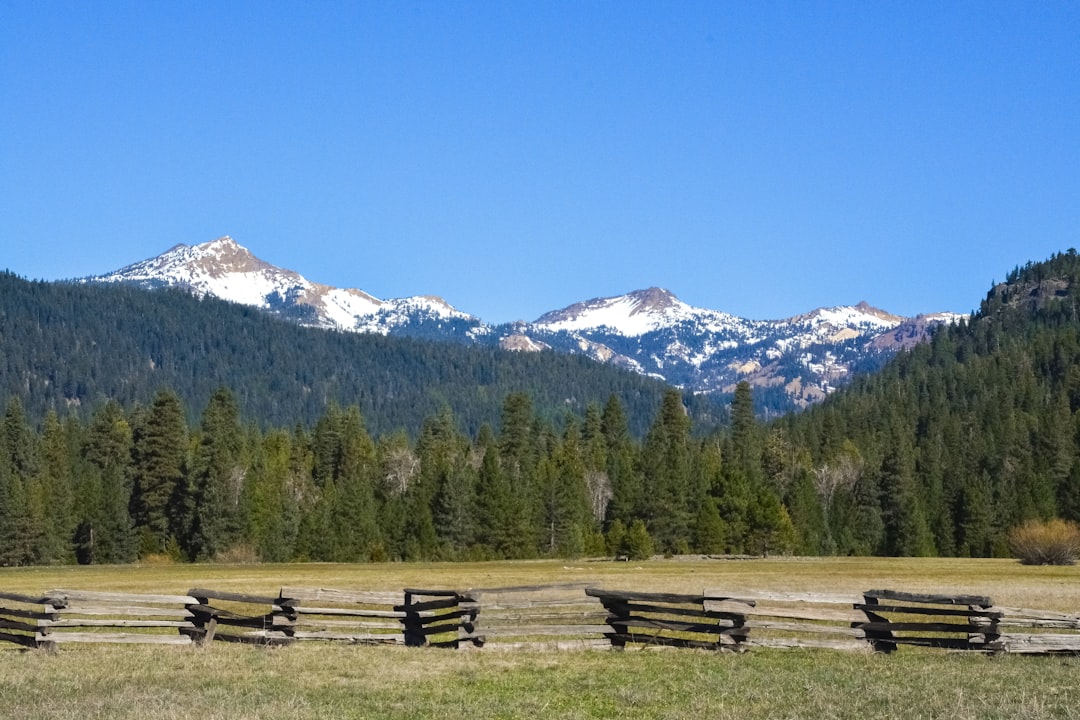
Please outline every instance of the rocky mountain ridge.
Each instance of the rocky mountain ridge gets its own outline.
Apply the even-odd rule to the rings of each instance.
[[[738,381],[747,380],[761,392],[772,395],[775,407],[802,406],[820,400],[858,371],[876,368],[898,350],[924,340],[934,326],[960,317],[949,313],[903,318],[863,303],[825,308],[782,320],[750,320],[719,311],[689,306],[666,289],[654,287],[614,297],[590,299],[544,314],[535,321],[493,325],[453,307],[440,297],[428,295],[382,300],[358,289],[341,289],[313,282],[294,272],[265,262],[227,236],[194,246],[178,245],[160,255],[84,281],[133,283],[148,288],[179,285],[193,292],[256,307],[304,325],[347,331],[411,336],[473,344],[498,345],[508,350],[576,353],[662,379],[688,391],[704,393],[730,392]]]

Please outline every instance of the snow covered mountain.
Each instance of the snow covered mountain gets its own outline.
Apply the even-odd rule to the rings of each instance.
[[[89,282],[127,282],[149,287],[177,286],[186,288],[199,295],[208,295],[232,302],[253,306],[296,320],[303,324],[331,329],[388,334],[398,328],[456,321],[479,325],[479,321],[458,310],[437,296],[419,296],[397,299],[381,300],[361,290],[335,288],[310,281],[293,271],[276,267],[257,258],[246,248],[226,237],[193,246],[181,244],[156,257],[133,264],[106,275],[87,278]]]
[[[497,345],[509,350],[578,353],[661,379],[692,392],[731,392],[738,381],[748,380],[773,409],[816,403],[859,371],[873,370],[900,349],[925,340],[933,326],[959,318],[949,312],[903,319],[863,303],[819,309],[783,320],[750,320],[718,311],[689,306],[667,290],[655,287],[615,297],[593,299],[542,315],[535,321],[492,325],[456,309],[437,296],[418,296],[383,301],[359,289],[340,289],[312,282],[295,272],[267,264],[228,237],[193,246],[179,245],[158,256],[85,281],[134,283],[146,287],[179,286],[200,294],[253,306],[309,326],[348,331],[401,335],[484,345]]]
[[[770,393],[800,407],[822,399],[858,371],[876,368],[900,348],[925,339],[931,327],[957,318],[949,313],[908,319],[887,313],[862,302],[857,305],[821,308],[805,314],[781,320],[751,320],[712,310],[692,307],[662,288],[652,288],[616,297],[591,300],[543,315],[525,331],[533,340],[561,350],[585,352],[599,360],[615,362],[697,392],[731,392],[740,380],[748,381],[762,393]]]

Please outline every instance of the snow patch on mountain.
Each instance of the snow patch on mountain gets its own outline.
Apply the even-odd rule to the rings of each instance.
[[[628,337],[636,337],[684,322],[703,322],[707,325],[724,327],[738,325],[739,318],[715,311],[704,311],[682,302],[666,289],[654,287],[616,297],[601,298],[575,304],[561,310],[547,313],[536,320],[533,325],[550,332],[605,330]]]
[[[393,327],[418,321],[449,320],[476,321],[471,316],[457,310],[443,299],[435,296],[421,296],[382,300],[361,290],[337,288],[309,281],[297,272],[276,267],[257,258],[246,248],[227,236],[194,246],[178,245],[159,256],[129,266],[109,274],[88,279],[97,282],[124,282],[153,286],[168,285],[184,287],[201,296],[208,295],[233,302],[269,310],[283,311],[292,308],[309,308],[311,320],[303,318],[302,323],[327,328],[388,334]]]
[[[337,288],[309,281],[298,273],[268,264],[227,236],[197,246],[177,245],[159,256],[86,281],[135,283],[146,287],[181,286],[193,292],[264,309],[305,325],[346,331],[414,336],[530,352],[545,350],[582,354],[697,393],[730,392],[743,379],[760,388],[783,388],[794,405],[816,402],[848,380],[855,367],[865,368],[905,347],[925,341],[936,326],[963,318],[950,312],[904,319],[864,303],[827,307],[782,320],[752,320],[684,303],[667,289],[654,287],[617,296],[587,300],[545,314],[532,323],[518,322],[495,327],[458,310],[438,296],[423,295],[383,300],[361,290]]]

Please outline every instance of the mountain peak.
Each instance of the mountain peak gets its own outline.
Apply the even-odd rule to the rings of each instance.
[[[535,324],[549,331],[572,331],[604,328],[628,336],[638,336],[670,325],[693,315],[696,311],[680,301],[668,290],[656,286],[614,297],[598,298],[574,304],[563,309],[547,313],[536,320]]]
[[[473,318],[436,296],[422,296],[383,301],[361,290],[336,288],[311,281],[294,271],[278,267],[260,259],[226,234],[216,239],[191,246],[180,243],[159,256],[128,266],[108,275],[89,279],[98,282],[128,282],[150,287],[168,285],[184,287],[199,295],[210,295],[229,301],[262,308],[279,314],[298,318],[305,325],[387,334],[392,326],[429,321],[436,323],[451,319],[473,322]]]
[[[518,350],[552,349],[557,352],[581,353],[601,362],[615,363],[642,374],[652,375],[695,392],[723,391],[741,378],[763,387],[783,386],[796,404],[818,399],[840,384],[859,359],[924,340],[936,319],[928,317],[909,327],[899,327],[903,319],[866,303],[821,308],[784,320],[751,320],[687,304],[663,287],[653,286],[610,297],[597,297],[544,314],[534,322],[494,327],[458,310],[440,296],[424,295],[382,300],[357,289],[336,288],[307,280],[297,272],[266,263],[227,235],[195,245],[179,244],[158,256],[87,281],[136,283],[147,287],[182,286],[196,293],[257,307],[307,325],[350,331],[451,339]]]
[[[637,305],[631,313],[635,314],[645,312],[662,312],[679,304],[678,298],[668,290],[658,287],[651,287],[644,290],[640,290],[629,293],[627,297],[632,299]]]
[[[217,239],[196,245],[190,248],[190,264],[195,267],[211,275],[219,275],[225,273],[246,273],[278,269],[257,258],[247,249],[227,235]]]

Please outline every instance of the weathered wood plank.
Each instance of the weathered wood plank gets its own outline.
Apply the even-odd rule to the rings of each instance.
[[[768,617],[813,620],[819,620],[825,622],[841,622],[845,623],[866,621],[866,617],[864,613],[851,609],[845,609],[837,607],[820,608],[816,607],[783,607],[761,604],[741,611],[747,618],[754,617]],[[731,614],[739,606],[732,604],[706,601],[705,608],[710,611],[727,612]]]
[[[203,606],[191,606],[197,622],[213,618],[222,626],[260,628],[270,626],[273,622],[274,614],[269,614],[258,616],[246,616],[205,605]]]
[[[319,607],[309,607],[301,605],[293,608],[298,615],[322,615],[379,618],[404,618],[408,614],[404,611],[388,610],[370,610],[359,608],[341,608]]]
[[[719,634],[726,633],[743,626],[730,621],[720,620],[715,623],[708,624],[656,619],[639,616],[622,616],[609,618],[609,626],[643,628],[676,632],[708,634]]]
[[[74,615],[140,616],[153,617],[170,617],[189,618],[193,616],[192,612],[184,607],[174,608],[155,606],[88,605],[87,605],[72,605],[58,610],[58,616],[67,617]]]
[[[401,645],[405,643],[404,633],[389,634],[367,633],[349,633],[313,630],[297,630],[292,637],[299,640],[338,640],[361,644],[386,644]]]
[[[59,612],[51,607],[53,606],[44,606],[49,608],[49,611],[33,610],[25,610],[13,608],[0,608],[0,616],[28,619],[46,619],[55,617]]]
[[[329,602],[347,604],[378,605],[403,605],[405,600],[405,593],[401,591],[357,591],[317,588],[283,587],[280,591],[280,598],[304,601]]]
[[[759,630],[822,634],[833,634],[862,639],[866,637],[865,629],[847,626],[805,623],[798,623],[780,622],[760,620],[755,618],[747,621],[745,626],[750,629],[752,635]]]
[[[1080,653],[1080,635],[1072,634],[1061,634],[1040,633],[1036,634],[1003,634],[996,640],[986,645],[986,649],[994,651],[1023,654],[1035,654]]]
[[[194,604],[198,602],[195,597],[188,595],[148,594],[73,590],[59,589],[48,591],[48,595],[62,595],[66,597],[69,603],[73,602],[106,603],[114,603],[130,605],[155,604],[174,604],[183,605]]]
[[[458,607],[458,601],[454,598],[428,601],[401,605],[394,608],[396,610],[414,614],[417,613],[430,610],[444,610]]]
[[[871,590],[863,593],[864,597],[877,599],[930,604],[953,605],[967,605],[988,608],[993,605],[992,601],[988,596],[965,595],[948,595],[912,593],[889,590]]]
[[[204,645],[213,641],[216,635],[218,623],[216,617],[210,617],[204,624],[202,629],[203,631],[201,637],[196,639],[199,645]],[[179,632],[187,632],[182,630]]]
[[[556,636],[568,635],[575,636],[579,635],[596,634],[606,635],[612,631],[611,626],[604,625],[550,625],[503,627],[492,627],[484,625],[480,634],[486,637],[516,637],[545,636],[549,635]]]
[[[991,610],[1002,612],[1002,621],[1011,623],[1026,620],[1038,620],[1055,621],[1069,624],[1062,627],[1075,627],[1080,628],[1080,615],[1072,613],[1066,613],[1044,610],[993,606]]]
[[[1034,628],[1057,629],[1080,629],[1080,621],[1074,620],[1059,620],[1024,618],[1006,618],[997,622],[997,626],[1003,628]]]
[[[37,628],[93,627],[164,628],[186,628],[195,627],[195,623],[187,621],[137,620],[123,620],[119,619],[109,620],[79,619],[61,619],[57,620],[38,620]]]
[[[429,636],[455,632],[463,626],[460,622],[449,623],[433,625],[426,625],[422,627],[414,628],[410,628],[406,634],[413,634],[426,637]]]
[[[493,600],[483,595],[480,605],[485,613],[492,610],[518,610],[551,608],[558,607],[592,609],[602,608],[602,604],[598,599],[585,597],[574,601],[569,601],[557,599],[547,600],[534,599],[514,601]]]
[[[702,606],[704,595],[698,595],[663,593],[652,593],[628,591],[614,591],[589,587],[585,591],[589,596],[596,597],[604,601],[614,601],[629,602],[638,601],[654,603],[665,603]]]
[[[761,637],[750,635],[745,641],[745,646],[778,649],[795,649],[799,648],[814,649],[824,649],[865,652],[873,652],[870,644],[864,641],[855,639],[834,639],[779,637]]]
[[[629,643],[660,647],[677,647],[715,650],[726,649],[735,649],[739,644],[732,639],[721,636],[715,641],[705,641],[645,634],[625,633],[609,633],[608,637],[614,642],[624,644]]]
[[[457,598],[463,594],[457,590],[435,589],[434,590],[428,589],[405,588],[403,592],[407,595],[423,597],[444,597]]]
[[[230,592],[223,592],[200,588],[193,588],[188,590],[188,595],[198,600],[200,604],[206,604],[207,599],[256,605],[278,605],[284,602],[281,598]]]
[[[464,592],[475,597],[478,593],[486,599],[490,596],[508,595],[534,593],[562,593],[572,596],[576,594],[583,595],[585,590],[591,584],[586,582],[576,582],[544,585],[513,586],[489,588],[471,588]]]
[[[559,639],[511,642],[498,641],[490,643],[481,643],[484,651],[541,650],[566,651],[577,650],[590,650],[605,651],[613,649],[609,639],[595,639],[583,638],[574,640]]]
[[[548,612],[532,614],[525,614],[518,612],[490,612],[486,610],[480,616],[485,625],[492,623],[519,623],[523,625],[542,624],[548,621],[583,620],[606,619],[609,615],[607,611],[599,607],[595,611],[583,612]]]
[[[734,600],[751,603],[763,601],[801,603],[849,605],[865,601],[862,594],[828,593],[798,592],[742,591],[735,593],[728,591],[712,588],[707,588],[704,592],[706,599],[717,600]]]
[[[344,628],[348,627],[352,628],[375,629],[400,630],[403,624],[396,622],[360,621],[338,620],[325,620],[307,617],[305,617],[300,620],[296,621],[294,626],[298,628],[310,628],[314,627],[337,628]]]
[[[193,640],[185,634],[153,634],[81,632],[59,632],[46,634],[38,633],[37,638],[38,642],[65,643],[69,642],[88,643],[102,643],[182,645],[190,645]]]
[[[31,596],[23,594],[6,592],[0,592],[0,599],[32,605],[50,605],[55,598],[48,596]]]
[[[883,622],[872,621],[857,624],[859,628],[869,632],[875,631],[884,632],[921,632],[944,633],[960,633],[965,634],[982,632],[985,628],[975,625],[968,624],[938,623],[892,622]]]
[[[37,625],[18,621],[0,618],[0,629],[10,630],[14,630],[33,633],[38,631]]]
[[[869,611],[877,613],[899,613],[938,616],[954,616],[973,617],[998,618],[1002,617],[1002,612],[982,609],[978,610],[946,608],[936,608],[920,606],[911,606],[868,604],[860,603],[855,605],[855,609],[862,611]]]
[[[639,613],[661,614],[672,616],[685,616],[701,618],[724,619],[729,619],[736,615],[741,617],[743,613],[735,613],[707,610],[700,606],[695,608],[664,606],[632,602],[628,603],[618,602],[606,603],[606,608],[618,615],[629,615]]]

